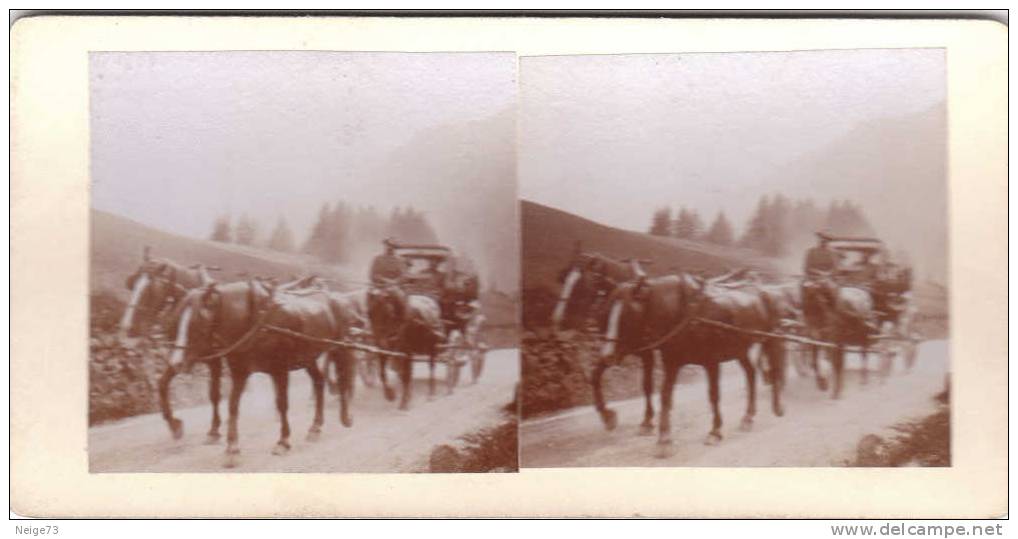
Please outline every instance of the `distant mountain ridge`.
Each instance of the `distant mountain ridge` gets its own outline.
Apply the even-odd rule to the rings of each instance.
[[[905,251],[922,277],[946,283],[948,247],[947,243],[948,223],[946,106],[942,104],[922,111],[865,122],[824,147],[776,169],[763,184],[787,186],[791,197],[809,196],[818,202],[835,199],[851,200],[862,207],[877,236],[886,242],[892,251]]]

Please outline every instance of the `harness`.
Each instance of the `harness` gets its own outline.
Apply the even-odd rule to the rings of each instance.
[[[636,355],[659,348],[663,344],[677,336],[687,329],[689,325],[699,320],[699,314],[703,301],[706,296],[702,289],[698,289],[696,295],[686,303],[689,307],[687,315],[678,321],[679,322],[663,335],[650,343],[624,353],[617,353],[618,358],[627,355]],[[645,278],[640,278],[637,283],[634,289],[634,294],[640,291],[645,284]],[[645,303],[650,298],[645,295],[638,300]],[[604,339],[609,342],[618,342],[620,339]]]
[[[136,278],[144,273],[153,283],[158,281],[170,285],[171,291],[161,305],[155,306],[150,306],[134,305],[133,308],[140,313],[153,314],[157,315],[168,308],[176,305],[180,298],[187,294],[190,290],[177,282],[177,273],[175,269],[170,273],[170,277],[164,276],[156,272],[149,270],[141,270],[131,278]]]
[[[247,297],[248,301],[248,317],[252,321],[250,329],[232,344],[219,351],[190,359],[191,362],[203,362],[224,357],[238,350],[256,336],[260,331],[266,327],[265,323],[269,315],[275,312],[278,307],[278,303],[274,301],[274,289],[270,294],[262,308],[257,307],[253,284],[249,284]],[[218,316],[211,323],[208,332],[212,339],[222,342],[221,338],[215,333],[218,326]],[[186,345],[182,346],[172,343],[171,349],[187,349]]]

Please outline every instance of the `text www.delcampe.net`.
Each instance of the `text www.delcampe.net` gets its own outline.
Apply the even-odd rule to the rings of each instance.
[[[943,537],[968,536],[1003,536],[1002,524],[981,524],[963,525],[941,524],[897,524],[887,523],[882,525],[831,525],[831,533],[835,536],[928,536]]]

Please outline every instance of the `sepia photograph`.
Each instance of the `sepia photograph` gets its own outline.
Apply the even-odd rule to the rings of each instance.
[[[89,59],[91,205],[88,451],[90,472],[512,472],[517,470],[517,383],[518,231],[515,167],[516,58],[506,53],[360,53],[296,51],[221,52],[93,52]]]
[[[283,520],[499,518],[674,519],[754,533],[762,520],[780,520],[782,536],[886,533],[849,520],[881,518],[934,535],[944,519],[994,519],[1007,515],[1007,191],[1007,27],[1004,21],[944,17],[798,14],[705,17],[678,12],[578,13],[187,12],[31,12],[12,19],[10,35],[10,511],[12,518],[53,520],[16,529],[17,534],[86,533],[118,518],[143,527],[146,519],[205,523]],[[980,522],[959,522],[953,535],[980,534]],[[911,519],[940,519],[924,528]]]
[[[946,81],[944,49],[876,49],[734,53],[521,57],[519,172],[521,204],[523,305],[521,467],[705,466],[870,467],[951,465],[949,358]]]

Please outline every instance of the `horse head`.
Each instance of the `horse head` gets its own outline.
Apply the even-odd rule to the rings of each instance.
[[[136,271],[127,278],[126,286],[132,293],[119,325],[119,334],[121,338],[132,337],[144,332],[183,295],[181,272],[177,265],[168,260],[149,258],[146,250],[146,256]]]
[[[559,296],[552,314],[552,325],[556,331],[565,327],[574,328],[582,325],[590,315],[597,311],[596,307],[621,283],[634,279],[638,265],[621,262],[596,253],[577,253],[571,262],[559,275],[559,280],[562,284]]]

